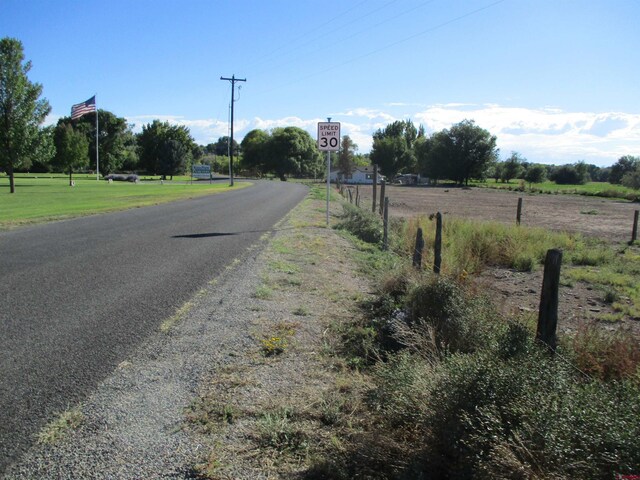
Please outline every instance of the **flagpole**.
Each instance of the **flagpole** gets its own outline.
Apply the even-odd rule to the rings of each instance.
[[[95,105],[96,109],[95,114],[96,112],[96,180],[99,181],[99,126],[98,117],[97,98],[97,94],[93,96],[96,98]]]

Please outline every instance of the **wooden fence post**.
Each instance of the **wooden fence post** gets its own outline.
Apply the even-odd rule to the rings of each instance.
[[[413,260],[413,267],[418,268],[416,269],[421,269],[422,263],[422,254],[424,246],[424,241],[422,228],[419,227],[417,231],[416,240],[414,249]]]
[[[377,186],[378,172],[378,168],[376,164],[374,164],[373,167],[373,181],[372,198],[373,196],[372,203],[372,212],[375,213],[376,211],[376,206]],[[382,204],[383,199],[382,195],[381,195],[380,199]]]
[[[353,204],[353,198],[352,189],[350,188],[348,188],[347,191],[350,203],[351,204]]]
[[[384,200],[383,226],[384,226],[383,235],[383,249],[384,251],[388,250],[388,211],[389,201],[388,197],[385,197]]]
[[[433,269],[434,273],[439,274],[441,269],[441,261],[442,233],[442,216],[440,212],[437,212],[436,217],[436,233],[434,245],[434,264]]]
[[[547,251],[545,262],[544,272],[536,336],[536,339],[541,341],[555,351],[556,345],[556,333],[558,318],[559,288],[561,263],[562,263],[562,251],[558,249],[551,249]]]
[[[359,187],[360,186],[356,185],[356,191],[355,204],[358,208],[360,203]]]
[[[386,183],[385,180],[382,180],[381,182],[380,197],[381,199],[385,198]],[[384,214],[384,209],[383,202],[380,202],[380,208],[379,212],[381,216],[382,215]]]
[[[517,209],[517,213],[516,224],[519,226],[521,223],[521,216],[523,199],[521,197],[519,198],[518,199]]]
[[[630,244],[633,244],[637,239],[638,222],[639,216],[639,210],[635,210],[634,214],[634,218],[632,231],[632,235]]]

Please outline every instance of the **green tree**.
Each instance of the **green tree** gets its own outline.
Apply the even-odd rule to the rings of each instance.
[[[136,136],[132,131],[132,127],[130,125],[123,135],[122,140],[123,148],[121,152],[122,156],[121,170],[125,172],[136,172],[139,167],[139,163],[138,146]]]
[[[388,177],[393,177],[399,173],[416,171],[417,163],[413,148],[418,136],[418,131],[414,125],[410,120],[392,122],[383,129],[377,130],[373,135],[373,144],[370,156],[371,162],[379,167],[382,173]]]
[[[348,135],[344,135],[341,141],[341,145],[337,160],[337,166],[341,173],[343,179],[350,178],[355,168],[354,158],[358,147]]]
[[[415,147],[420,173],[425,176],[436,182],[441,179],[450,178],[450,166],[446,160],[453,147],[451,137],[443,130],[434,134],[429,138],[417,141]]]
[[[524,180],[529,183],[530,188],[533,183],[539,183],[543,182],[546,178],[546,174],[547,170],[544,165],[536,164],[531,164],[528,168],[524,176]]]
[[[430,143],[426,156],[422,162],[423,174],[436,180],[446,178],[453,180],[460,184],[468,183],[471,178],[485,179],[490,166],[495,163],[498,153],[496,145],[496,137],[491,135],[488,131],[478,126],[471,120],[464,120],[450,128],[434,134],[430,139]]]
[[[55,126],[50,125],[39,129],[35,153],[29,171],[39,173],[45,173],[51,171],[51,162],[56,152],[54,141],[54,134]]]
[[[520,178],[523,172],[523,162],[527,159],[525,159],[517,152],[512,152],[510,157],[502,163],[500,171],[501,175],[500,177],[503,182],[510,182],[511,179],[515,179]]]
[[[160,154],[158,163],[156,166],[158,175],[160,174],[164,180],[169,175],[172,180],[173,176],[183,173],[187,170],[190,153],[189,146],[173,138],[168,137],[161,139],[159,147]]]
[[[90,112],[75,120],[68,117],[61,118],[58,123],[73,125],[74,129],[84,133],[89,145],[88,156],[90,169],[96,164],[96,113],[98,117],[99,136],[98,140],[99,154],[99,171],[104,175],[121,171],[126,164],[137,163],[136,159],[131,156],[136,152],[132,140],[132,126],[127,123],[125,118],[117,116],[109,111],[100,109],[96,112]]]
[[[485,178],[488,167],[496,160],[498,153],[496,145],[497,139],[486,130],[476,125],[473,120],[463,120],[446,131],[451,140],[451,148],[449,152],[450,178],[461,184],[466,183],[472,178]]]
[[[316,177],[323,169],[323,160],[315,141],[307,132],[297,127],[274,128],[267,145],[266,168],[277,175],[282,181],[286,181],[287,175]]]
[[[87,166],[89,159],[88,153],[89,143],[84,133],[76,130],[69,124],[59,123],[54,132],[54,141],[56,149],[56,153],[53,159],[52,166],[60,171],[69,173],[69,186],[73,185],[73,179],[72,177],[73,171]]]
[[[229,157],[229,146],[230,136],[224,136],[219,138],[215,144],[213,144],[213,150],[216,155],[225,156]],[[239,146],[236,140],[234,138],[233,143],[233,155],[237,156],[239,152]]]
[[[588,169],[582,161],[576,164],[568,164],[559,166],[553,169],[548,178],[558,184],[567,185],[580,185],[584,184],[589,180],[588,175]]]
[[[139,149],[140,165],[146,172],[156,175],[161,175],[164,180],[168,176],[173,176],[184,172],[191,162],[193,146],[195,143],[186,126],[171,125],[170,122],[155,120],[151,123],[143,126],[142,131],[137,137]],[[170,142],[172,140],[182,147]]]
[[[260,129],[254,129],[247,133],[241,143],[241,148],[243,153],[242,162],[242,168],[251,172],[261,177],[267,170],[268,158],[268,145],[270,138],[269,134],[265,131]]]
[[[622,179],[622,185],[635,190],[640,190],[640,166],[634,170],[626,173],[625,174]]]
[[[629,155],[626,155],[619,158],[617,162],[613,165],[611,167],[609,174],[609,182],[613,184],[620,184],[622,181],[622,179],[626,173],[632,172],[637,169],[640,164],[640,157],[633,156]]]
[[[5,37],[0,40],[0,167],[6,169],[10,183],[10,193],[15,193],[14,172],[16,168],[29,165],[37,148],[39,140],[39,127],[51,109],[47,99],[39,99],[42,92],[42,85],[30,81],[27,76],[31,68],[31,61],[25,62],[22,43],[16,39]]]
[[[492,178],[494,179],[496,183],[502,178],[502,174],[503,162],[494,162],[489,168],[487,173],[488,177]]]

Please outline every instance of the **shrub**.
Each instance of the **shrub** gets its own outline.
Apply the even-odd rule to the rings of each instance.
[[[640,346],[632,334],[620,331],[616,332],[609,332],[593,326],[582,326],[570,341],[575,363],[580,370],[596,378],[607,381],[613,380],[632,379],[640,380]]]
[[[380,243],[382,240],[382,224],[380,217],[371,212],[364,211],[350,204],[343,204],[344,211],[341,220],[335,228],[347,230],[361,240],[370,243]]]
[[[414,287],[407,297],[408,321],[414,325],[426,324],[434,329],[436,345],[445,351],[458,352],[471,352],[486,341],[485,335],[489,326],[487,318],[490,313],[487,302],[483,302],[480,298],[470,295],[461,284],[443,276],[435,275],[430,279]]]
[[[471,355],[454,355],[443,363],[430,397],[431,412],[427,420],[429,457],[437,460],[425,466],[425,470],[433,472],[435,478],[610,478],[613,472],[631,473],[640,461],[640,450],[638,446],[640,402],[638,385],[628,382],[603,385],[596,381],[581,381],[571,366],[536,349],[514,361],[500,361],[484,352]]]

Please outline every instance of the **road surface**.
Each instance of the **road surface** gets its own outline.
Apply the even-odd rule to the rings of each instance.
[[[56,414],[81,401],[138,345],[198,290],[267,231],[305,196],[307,189],[303,185],[278,182],[257,182],[254,186],[237,191],[180,202],[36,226],[0,233],[0,474],[32,444],[38,432]]]

